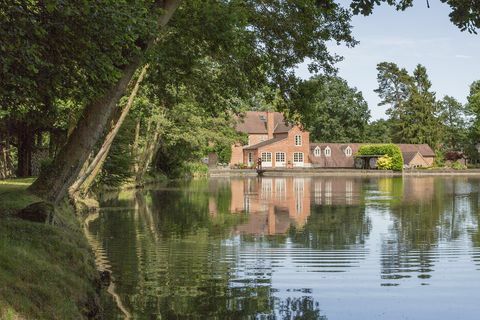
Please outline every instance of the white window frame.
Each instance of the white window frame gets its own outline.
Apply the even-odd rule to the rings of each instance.
[[[320,157],[321,155],[321,149],[318,145],[316,148],[315,146],[314,152],[314,156],[316,157]]]
[[[247,160],[248,164],[249,165],[255,164],[254,163],[254,161],[253,152],[248,152]]]
[[[331,157],[331,149],[328,145],[324,150],[325,157]]]
[[[304,153],[302,152],[294,152],[293,155],[293,165],[296,166],[303,166],[304,162]],[[301,157],[301,161],[299,161],[300,159]]]
[[[300,135],[295,135],[294,140],[295,138],[295,146],[302,146],[302,136]]]
[[[345,150],[345,154],[347,157],[351,157],[352,155],[352,150],[350,146],[348,146]]]
[[[271,167],[272,165],[272,153],[270,152],[262,152],[261,154],[262,166],[267,167]]]
[[[275,166],[277,166],[282,167],[286,165],[286,153],[284,152],[276,152],[275,155]],[[278,160],[279,158],[280,155],[282,159],[283,160]]]

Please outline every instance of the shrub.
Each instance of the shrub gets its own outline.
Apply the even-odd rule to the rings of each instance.
[[[436,167],[440,167],[440,168],[445,166],[445,155],[442,151],[438,150],[436,150],[435,153],[435,158],[433,166]]]
[[[390,170],[392,167],[392,163],[393,163],[392,159],[393,158],[388,155],[384,155],[377,160],[377,165],[378,169],[383,170]]]
[[[391,164],[389,168],[381,168],[387,170],[402,171],[403,167],[403,157],[399,147],[393,144],[374,144],[370,145],[365,145],[360,147],[356,155],[378,155],[387,156],[391,158]],[[385,157],[381,157],[380,159]]]
[[[452,163],[451,168],[455,170],[463,170],[467,169],[467,167],[461,163],[456,161]]]

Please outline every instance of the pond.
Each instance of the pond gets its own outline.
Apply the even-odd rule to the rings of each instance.
[[[323,177],[222,178],[174,182],[142,190],[105,195],[99,215],[89,223],[88,232],[98,255],[99,263],[112,272],[117,297],[124,310],[135,319],[445,319],[449,318],[480,319],[480,234],[479,195],[480,179],[463,177],[423,177],[385,178]],[[124,314],[111,302],[106,307],[107,318],[122,319]]]

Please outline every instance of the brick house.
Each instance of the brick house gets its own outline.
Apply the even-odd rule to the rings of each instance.
[[[286,123],[282,113],[274,112],[248,111],[244,117],[239,117],[235,129],[248,135],[248,142],[246,146],[239,143],[232,146],[232,155],[229,163],[231,167],[241,164],[251,167],[256,166],[258,158],[262,158],[262,168],[283,168],[306,167],[331,168],[355,168],[355,155],[363,144],[359,143],[310,143],[309,132],[302,129],[300,125]],[[435,157],[434,151],[426,144],[397,144],[401,150],[406,168],[423,167],[428,167],[433,165]]]
[[[306,167],[310,166],[309,155],[310,149],[309,132],[303,130],[300,126],[293,124],[288,124],[285,120],[282,113],[276,112],[266,112],[250,111],[237,121],[236,131],[248,134],[248,143],[246,146],[239,144],[232,146],[232,154],[230,165],[243,164],[250,166],[256,165],[258,157],[262,159],[262,167],[273,168],[277,168]]]

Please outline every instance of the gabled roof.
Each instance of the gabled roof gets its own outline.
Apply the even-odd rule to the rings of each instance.
[[[432,149],[428,144],[396,144],[400,149],[402,153],[411,152],[418,152],[424,157],[435,157],[435,153]]]
[[[271,139],[259,143],[254,145],[244,147],[243,149],[246,150],[251,150],[260,148],[277,142],[287,139],[287,137],[279,137]]]
[[[267,134],[267,112],[259,111],[247,111],[243,117],[237,117],[236,131],[251,134]],[[287,123],[282,113],[278,112],[272,112],[274,116],[274,133],[285,133],[294,127]]]
[[[413,151],[415,152],[402,152],[402,155],[404,160],[404,164],[408,164],[414,159],[417,154],[421,157],[423,158],[419,152],[417,151]]]

